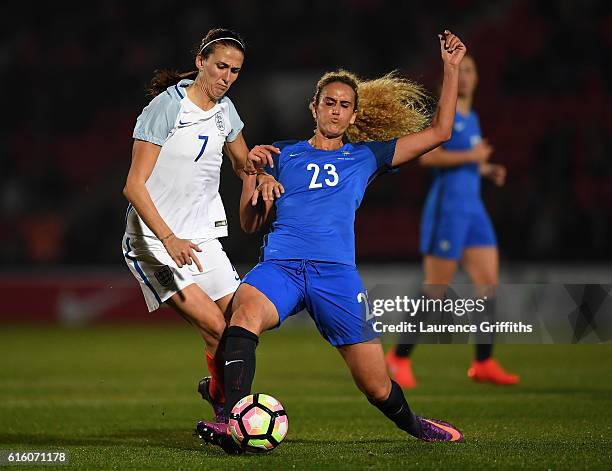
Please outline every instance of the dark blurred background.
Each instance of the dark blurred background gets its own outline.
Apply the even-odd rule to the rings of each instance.
[[[136,118],[148,101],[144,89],[155,68],[193,69],[192,48],[211,27],[230,27],[241,33],[248,43],[245,68],[229,93],[245,123],[244,133],[249,145],[291,138],[309,138],[313,127],[307,107],[316,80],[324,71],[343,66],[368,79],[395,69],[436,93],[441,69],[436,33],[447,27],[463,39],[477,62],[480,78],[475,107],[480,116],[483,134],[496,149],[491,161],[507,164],[509,175],[506,186],[499,189],[483,183],[483,195],[497,230],[502,258],[514,261],[598,262],[612,260],[612,103],[612,18],[609,1],[486,1],[388,2],[376,0],[315,1],[307,2],[271,1],[157,2],[94,1],[78,3],[16,3],[3,6],[1,59],[4,113],[0,136],[2,167],[0,178],[0,263],[4,269],[92,265],[125,268],[120,247],[126,204],[121,192],[130,162],[131,134]],[[431,177],[416,164],[405,167],[397,175],[382,177],[371,186],[357,217],[358,262],[411,262],[419,260],[418,235],[421,208]],[[230,225],[230,237],[222,241],[233,262],[255,263],[262,237],[242,235],[237,219],[240,184],[228,163],[224,165],[221,189]]]

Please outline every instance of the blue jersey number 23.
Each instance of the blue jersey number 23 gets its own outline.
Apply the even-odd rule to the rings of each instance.
[[[325,178],[324,181],[327,186],[336,186],[339,181],[339,175],[337,174],[335,166],[332,164],[325,164],[323,168],[331,178]],[[306,166],[308,171],[313,171],[313,173],[309,187],[309,189],[314,189],[321,188],[324,184],[317,182],[320,170],[320,166],[314,163],[310,163]]]

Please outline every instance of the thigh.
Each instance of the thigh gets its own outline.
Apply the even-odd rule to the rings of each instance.
[[[229,322],[231,326],[237,326],[242,327],[258,335],[265,331],[273,328],[279,325],[279,315],[277,310],[273,303],[260,291],[256,288],[246,283],[242,283],[234,296],[232,307],[232,314]]]
[[[204,292],[214,301],[218,301],[234,293],[237,289],[240,283],[240,278],[224,250],[218,238],[201,243],[196,242],[202,251],[198,256],[202,266],[201,274],[197,269],[193,270],[191,266],[193,279]],[[220,304],[227,306],[227,302],[221,302]]]
[[[467,239],[466,244],[461,262],[463,267],[470,277],[474,284],[485,286],[498,285],[499,258],[495,234],[491,221],[483,205],[481,206],[480,210],[473,214]]]
[[[426,255],[423,259],[424,281],[427,284],[447,285],[451,282],[458,268],[458,262],[455,260],[442,258],[431,255]]]
[[[428,255],[423,258],[424,281],[426,292],[430,297],[440,297],[441,293],[435,293],[449,284],[450,284],[458,268],[458,263],[456,260],[440,258],[432,255]]]
[[[228,323],[231,318],[231,309],[233,301],[235,294],[233,291],[232,293],[225,296],[215,301],[216,304],[224,315],[224,317]]]
[[[322,336],[334,346],[338,346],[363,342],[377,338],[380,334],[374,330],[373,325],[375,320],[372,314],[366,290],[358,273],[356,267],[332,263],[317,263],[307,267],[306,294],[306,307]]]
[[[261,331],[280,325],[286,318],[304,309],[304,288],[303,279],[295,273],[298,265],[296,262],[284,261],[264,261],[255,266],[245,277],[234,298],[232,306],[232,315],[231,326],[241,322],[250,322],[249,318],[255,316],[260,321],[264,322],[260,328]],[[235,319],[237,315],[240,320]]]
[[[366,394],[370,398],[378,400],[383,400],[387,398],[391,389],[391,384],[387,371],[382,347],[379,341],[363,343],[351,345],[339,346],[338,350],[345,361],[358,388]]]
[[[225,326],[225,322],[223,313],[217,304],[195,284],[191,284],[173,295],[166,301],[166,304],[191,323],[201,328],[215,332],[223,331]]]
[[[465,270],[474,284],[478,286],[494,288],[498,284],[499,264],[499,257],[497,247],[471,247],[465,249],[463,254],[462,265]]]

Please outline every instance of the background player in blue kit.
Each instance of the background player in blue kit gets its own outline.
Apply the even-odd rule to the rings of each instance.
[[[426,120],[423,96],[418,86],[391,76],[360,84],[352,74],[342,71],[325,74],[318,83],[311,107],[316,126],[315,135],[308,140],[271,146],[257,146],[249,154],[269,163],[270,170],[284,188],[284,193],[276,203],[276,220],[265,238],[261,262],[247,274],[237,292],[232,307],[232,316],[227,333],[224,379],[227,417],[236,402],[250,392],[255,370],[255,351],[261,332],[277,327],[288,317],[306,308],[323,337],[338,349],[350,370],[356,384],[369,400],[402,430],[424,441],[462,441],[464,435],[451,424],[417,416],[411,411],[400,388],[387,374],[382,347],[372,326],[367,295],[355,266],[354,251],[354,218],[367,186],[376,176],[413,159],[436,147],[450,138],[457,96],[458,68],[466,48],[454,34],[447,32],[439,38],[444,67],[444,79],[438,108],[430,126],[423,129]],[[253,178],[243,180],[243,197],[241,203],[241,218],[244,230],[253,231],[266,219],[271,207],[270,194],[264,194],[265,208],[251,206],[250,197],[258,197]],[[195,430],[203,440],[220,445],[230,452],[236,450],[225,423],[199,422]],[[343,138],[350,128],[355,136],[376,142],[346,143]]]
[[[498,187],[504,184],[506,173],[504,165],[487,163],[493,149],[482,137],[478,117],[472,106],[474,92],[478,81],[475,60],[467,54],[460,66],[457,107],[451,139],[440,147],[423,156],[420,160],[423,165],[433,167],[434,179],[425,203],[421,226],[421,252],[424,256],[424,296],[440,296],[427,291],[450,284],[460,262],[477,288],[478,295],[488,297],[486,312],[490,317],[494,312],[494,288],[498,283],[499,261],[495,232],[480,195],[481,176],[491,179]],[[475,359],[468,371],[468,376],[477,381],[506,385],[518,383],[519,376],[507,373],[492,357],[492,339],[488,338],[486,343],[477,343]],[[409,357],[413,347],[414,338],[405,337],[396,348],[389,351],[386,360],[392,377],[403,387],[416,387],[416,382]]]

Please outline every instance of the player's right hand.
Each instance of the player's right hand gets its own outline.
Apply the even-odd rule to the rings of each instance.
[[[496,186],[500,187],[504,185],[507,173],[507,170],[505,166],[501,164],[496,164],[486,163],[481,171],[483,175],[491,180]]]
[[[251,198],[251,205],[256,207],[260,194],[263,201],[273,201],[280,198],[285,191],[281,183],[277,182],[275,178],[270,175],[258,175],[258,183],[254,192]]]
[[[446,29],[443,33],[438,35],[443,63],[452,66],[458,66],[466,53],[467,49],[464,43],[455,35]]]
[[[185,265],[195,264],[200,272],[202,272],[202,267],[194,251],[202,252],[198,245],[195,244],[189,240],[176,238],[175,234],[171,236],[163,241],[163,245],[170,256],[178,266],[180,269]]]
[[[272,153],[280,154],[280,149],[274,146],[270,145],[257,145],[249,152],[248,156],[248,160],[257,168],[262,168],[265,166],[274,167],[274,163]]]
[[[493,152],[493,148],[486,140],[482,140],[482,141],[473,147],[471,151],[472,152],[473,160],[478,163],[482,163],[487,162]]]

